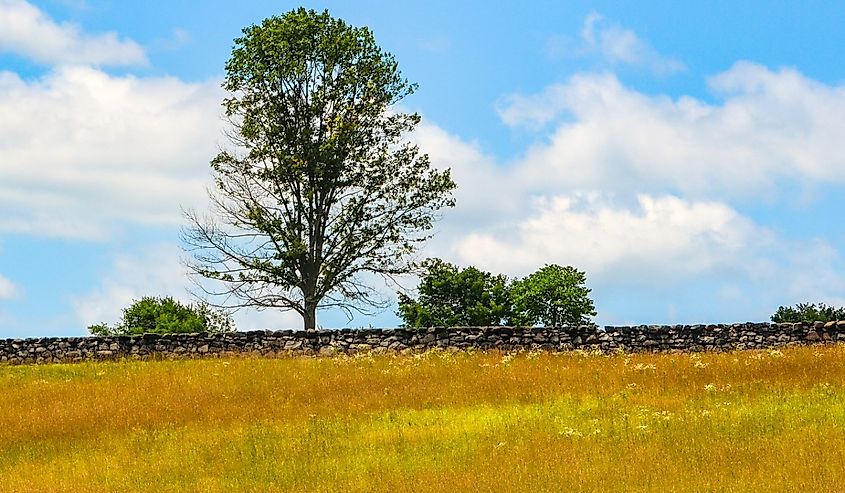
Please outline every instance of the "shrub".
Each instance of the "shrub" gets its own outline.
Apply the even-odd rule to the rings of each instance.
[[[128,307],[123,310],[122,321],[113,327],[102,323],[89,326],[88,329],[91,334],[104,336],[117,335],[130,335],[148,333],[191,333],[206,332],[215,333],[228,332],[234,330],[234,324],[229,314],[215,309],[205,303],[200,303],[196,305],[184,305],[170,297],[144,297],[140,300],[136,300]]]
[[[771,321],[777,323],[787,323],[810,322],[820,321],[824,322],[841,320],[845,320],[845,308],[837,308],[820,303],[818,305],[807,303],[800,303],[792,307],[788,307],[780,306],[774,315],[771,316]]]

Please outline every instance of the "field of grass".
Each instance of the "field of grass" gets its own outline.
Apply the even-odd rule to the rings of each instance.
[[[828,491],[842,491],[845,478],[845,345],[715,354],[630,354],[601,355],[581,353],[442,353],[358,357],[201,360],[0,367],[0,491],[41,492],[76,491]]]

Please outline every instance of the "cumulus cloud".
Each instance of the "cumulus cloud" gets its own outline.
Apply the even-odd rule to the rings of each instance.
[[[17,298],[20,294],[20,290],[12,281],[5,277],[0,274],[0,300]]]
[[[181,251],[176,245],[156,244],[146,248],[144,253],[139,255],[121,254],[112,259],[110,270],[97,288],[72,300],[72,304],[77,317],[85,326],[99,322],[113,323],[120,319],[123,308],[127,307],[133,301],[145,296],[172,296],[178,299],[186,299],[188,280],[186,269],[179,262]]]
[[[118,254],[111,260],[111,265],[98,286],[72,300],[72,305],[76,318],[85,327],[97,323],[115,323],[122,317],[122,309],[129,306],[132,302],[146,296],[170,296],[185,303],[194,303],[195,299],[189,293],[195,287],[189,277],[187,269],[180,260],[183,254],[182,250],[176,245],[167,243],[148,245],[142,254]],[[291,328],[302,328],[302,319],[298,314],[291,312],[282,312],[270,310],[261,311],[242,309],[234,314],[234,320],[239,330],[247,330]]]
[[[484,226],[476,228],[453,243],[452,259],[463,265],[475,265],[490,271],[521,277],[548,263],[577,266],[588,274],[588,286],[594,288],[602,323],[635,323],[656,322],[655,317],[670,323],[709,321],[766,320],[778,305],[807,301],[823,301],[835,304],[845,293],[845,265],[840,252],[821,239],[792,239],[778,234],[740,214],[724,203],[688,200],[672,196],[639,195],[634,205],[597,193],[536,199],[533,206],[518,223],[507,226]],[[635,306],[645,310],[645,318],[639,318]],[[626,314],[624,318],[614,317],[613,311]]]
[[[501,187],[511,178],[511,171],[498,164],[493,156],[484,152],[477,142],[466,142],[433,123],[423,122],[412,134],[413,141],[428,154],[435,166],[441,169],[450,168],[452,177],[458,185],[455,195],[459,205],[455,211],[470,220],[479,220],[514,210],[519,205],[509,200],[489,201],[489,191],[494,190],[505,193]]]
[[[132,40],[119,38],[114,32],[93,35],[85,34],[79,26],[69,23],[57,23],[38,8],[24,0],[0,0],[0,52],[15,53],[42,64],[53,65],[80,64],[91,65],[130,66],[147,65],[148,61],[143,48]]]
[[[845,156],[839,150],[839,139],[845,132],[845,88],[816,82],[791,69],[773,70],[745,61],[710,79],[710,86],[719,100],[710,103],[689,96],[673,97],[648,95],[624,86],[613,74],[581,74],[534,95],[514,95],[499,109],[503,121],[510,125],[555,125],[547,139],[533,146],[519,162],[519,176],[537,190],[611,189],[619,192],[633,187],[639,192],[657,193],[664,191],[696,197],[717,197],[764,196],[787,183],[791,186],[845,181]]]
[[[464,142],[435,127],[424,129],[418,141],[437,167],[452,166],[458,185],[458,208],[448,212],[439,227],[444,232],[426,246],[428,255],[521,277],[546,263],[570,264],[586,270],[607,322],[644,321],[665,309],[667,320],[752,318],[765,320],[779,304],[818,300],[833,303],[845,297],[845,262],[834,244],[817,237],[796,238],[740,211],[749,203],[775,214],[779,208],[823,206],[800,198],[808,189],[845,183],[845,158],[839,150],[838,136],[845,134],[845,86],[822,84],[790,68],[774,70],[748,62],[741,62],[708,80],[714,100],[646,94],[625,86],[614,74],[582,73],[533,95],[512,95],[500,109],[501,118],[509,125],[538,129],[535,142],[511,162],[497,162],[474,143]],[[647,307],[640,319],[631,305]]]
[[[690,277],[715,270],[743,270],[746,255],[740,255],[751,242],[771,242],[766,232],[724,204],[713,202],[693,202],[672,196],[639,195],[635,204],[616,204],[607,197],[594,193],[580,195],[543,197],[535,200],[531,211],[517,224],[505,231],[497,230],[469,234],[456,245],[457,254],[467,263],[477,263],[491,270],[527,274],[546,262],[577,265],[595,276],[608,278],[628,276],[650,272],[650,282],[668,278]]]
[[[4,156],[0,170],[0,230],[61,237],[103,238],[110,234],[109,224],[119,221],[148,225],[175,224],[180,220],[180,206],[192,206],[203,203],[205,187],[209,180],[209,161],[217,151],[221,135],[220,103],[223,94],[216,80],[205,83],[188,83],[169,77],[114,76],[93,68],[65,67],[51,72],[39,79],[27,82],[11,72],[0,72],[0,155]]]

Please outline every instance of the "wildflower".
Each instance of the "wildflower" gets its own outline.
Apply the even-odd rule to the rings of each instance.
[[[711,383],[706,385],[705,385],[704,389],[709,392],[716,392],[717,389],[715,385]]]
[[[566,427],[558,434],[568,437],[572,438],[573,437],[581,437],[584,435],[580,432],[570,427]]]

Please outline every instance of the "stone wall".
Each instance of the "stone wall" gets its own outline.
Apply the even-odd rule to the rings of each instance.
[[[16,364],[83,361],[87,360],[219,357],[240,354],[263,355],[290,354],[319,354],[394,351],[410,352],[436,348],[447,350],[480,349],[516,350],[521,349],[567,350],[580,349],[610,351],[721,351],[735,349],[759,349],[788,345],[833,342],[845,342],[845,320],[840,322],[791,324],[749,323],[722,325],[649,325],[618,327],[601,327],[591,326],[548,328],[489,327],[403,329],[358,329],[320,330],[311,332],[287,330],[239,332],[223,334],[146,334],[141,336],[8,339],[0,340],[0,364]]]

